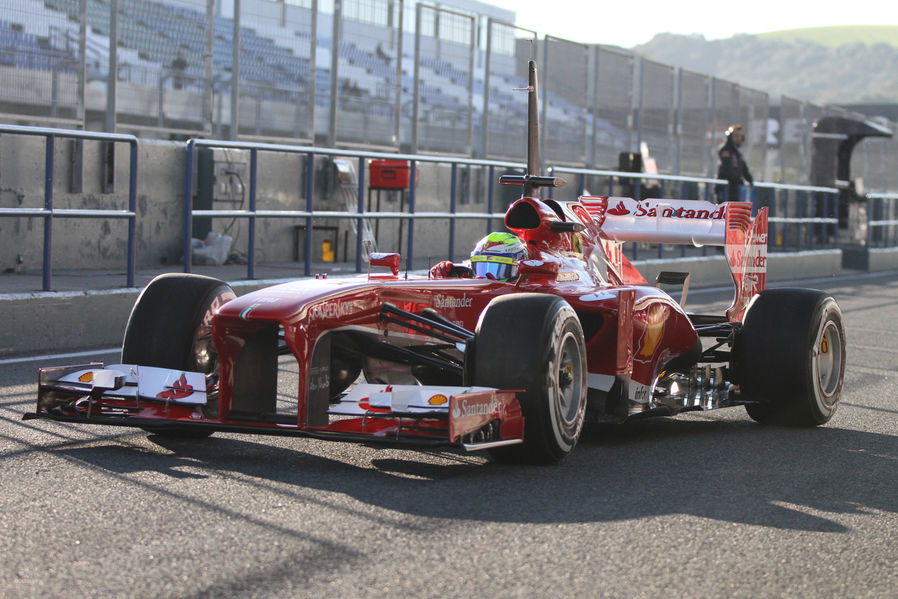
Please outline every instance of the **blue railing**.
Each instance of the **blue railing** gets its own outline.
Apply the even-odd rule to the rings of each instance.
[[[838,247],[838,238],[839,190],[835,188],[764,183],[759,183],[751,189],[752,202],[757,206],[768,206],[770,210],[769,224],[769,247],[776,249],[798,251]]]
[[[50,291],[52,287],[52,246],[53,220],[59,218],[75,218],[128,219],[127,248],[127,287],[133,287],[135,279],[136,249],[136,207],[137,195],[138,145],[137,138],[131,135],[23,126],[0,125],[0,134],[36,136],[45,138],[44,183],[44,208],[0,208],[0,217],[32,218],[36,217],[44,219],[43,245],[42,285],[43,291]],[[54,186],[55,142],[57,138],[98,141],[112,143],[128,143],[130,147],[130,156],[128,198],[128,210],[76,209],[60,209],[54,207]]]
[[[872,193],[867,195],[867,246],[877,248],[898,246],[898,194]]]
[[[184,229],[184,272],[191,272],[193,219],[198,218],[242,218],[248,221],[247,278],[255,279],[255,228],[257,218],[288,218],[305,220],[306,231],[312,231],[314,219],[330,218],[356,220],[356,272],[362,272],[363,266],[362,228],[365,220],[396,219],[408,222],[405,258],[410,267],[414,262],[414,221],[418,219],[432,219],[445,218],[449,220],[448,256],[454,255],[455,226],[458,219],[475,219],[486,220],[485,232],[491,230],[493,220],[503,220],[505,213],[494,213],[494,184],[497,169],[524,169],[523,163],[350,150],[245,142],[190,139],[186,146]],[[409,185],[407,212],[371,212],[365,210],[364,202],[366,189],[365,170],[366,161],[372,159],[406,160],[410,163],[409,181],[416,181],[418,164],[423,163],[449,164],[451,168],[449,212],[417,212],[415,204],[416,185]],[[249,184],[247,190],[248,208],[244,210],[194,210],[193,201],[196,190],[196,156],[199,148],[249,150]],[[258,152],[271,152],[298,156],[305,168],[305,210],[257,210]],[[313,210],[314,176],[314,159],[319,156],[352,158],[358,161],[357,212]],[[456,211],[458,169],[460,165],[483,167],[488,170],[489,188],[485,212],[460,212]],[[306,234],[304,241],[304,275],[312,275],[312,234]]]
[[[191,271],[193,219],[198,218],[242,218],[248,220],[247,278],[255,278],[255,232],[257,218],[281,218],[304,219],[306,231],[312,231],[314,219],[350,219],[356,221],[356,231],[361,232],[365,220],[398,219],[408,223],[405,257],[408,268],[412,267],[414,255],[414,220],[445,218],[449,223],[448,256],[455,255],[455,226],[458,219],[486,220],[485,234],[491,230],[495,221],[504,219],[504,212],[494,212],[497,176],[496,169],[525,169],[524,163],[432,156],[413,155],[248,142],[192,139],[186,145],[186,161],[184,223],[184,272]],[[771,247],[790,251],[836,247],[838,220],[838,190],[834,188],[758,183],[755,187],[740,187],[740,197],[758,207],[770,207]],[[366,212],[364,203],[366,161],[370,159],[408,160],[410,167],[410,181],[414,181],[419,163],[449,164],[451,168],[449,210],[444,212],[416,212],[415,185],[409,187],[407,212]],[[550,166],[549,173],[575,175],[581,193],[593,192],[614,195],[616,186],[625,186],[632,197],[642,197],[643,190],[653,197],[674,197],[715,201],[716,187],[728,185],[726,181],[711,178],[625,172],[608,170]],[[248,209],[244,210],[195,210],[193,205],[196,183],[196,156],[199,148],[239,149],[249,151]],[[301,210],[260,210],[256,207],[258,160],[258,152],[271,152],[298,156],[305,167],[305,208]],[[319,156],[351,158],[358,161],[357,212],[314,210],[312,201],[314,188],[314,160]],[[457,179],[459,166],[475,166],[487,169],[486,212],[457,212]],[[306,234],[304,240],[304,276],[312,275],[312,235]],[[362,272],[363,240],[361,234],[356,234],[355,272]],[[633,244],[627,249],[632,260],[639,258],[639,244]],[[665,247],[657,243],[653,249],[659,258],[674,257],[664,253]],[[687,255],[686,245],[677,250],[681,257]],[[593,181],[597,189],[587,189],[587,181]],[[706,255],[708,248],[700,248],[700,255]]]
[[[306,231],[312,231],[316,219],[354,219],[356,228],[355,269],[361,273],[363,266],[363,227],[366,220],[393,219],[408,224],[404,256],[410,269],[414,256],[414,221],[421,219],[446,219],[448,226],[448,256],[454,256],[456,227],[458,220],[484,220],[484,233],[493,229],[504,218],[504,206],[496,208],[498,174],[511,170],[519,172],[526,166],[522,163],[433,156],[409,155],[300,146],[193,139],[186,144],[185,195],[183,240],[184,272],[191,272],[193,219],[228,218],[248,219],[249,224],[247,278],[255,278],[256,252],[256,220],[260,218],[287,218],[304,220]],[[43,290],[52,290],[52,248],[54,219],[61,218],[127,219],[128,223],[127,244],[127,287],[134,287],[136,256],[137,140],[134,136],[60,129],[0,125],[0,134],[39,136],[45,138],[44,206],[40,208],[0,208],[0,218],[44,218],[43,261]],[[56,138],[88,140],[112,143],[128,143],[130,147],[130,167],[127,210],[61,209],[54,207],[54,159]],[[839,202],[837,189],[758,183],[755,187],[742,188],[739,193],[758,207],[770,206],[770,248],[787,251],[837,247]],[[416,187],[412,184],[407,191],[407,210],[395,212],[365,211],[367,161],[371,159],[408,160],[410,167],[410,181],[417,180],[417,170],[422,163],[447,165],[450,169],[450,185],[447,211],[420,212],[416,208]],[[249,152],[248,208],[244,210],[194,210],[197,152],[199,148],[241,149]],[[615,186],[627,185],[635,197],[640,197],[644,186],[652,187],[662,197],[714,199],[714,187],[724,182],[715,179],[560,167],[548,168],[551,173],[573,175],[578,178],[580,191],[585,193],[587,180],[595,187],[589,192],[615,194]],[[296,210],[261,210],[257,208],[259,152],[272,152],[296,156],[306,173],[304,207]],[[356,211],[315,211],[313,204],[316,157],[342,158],[357,161],[358,179],[355,184]],[[868,201],[867,243],[869,247],[898,247],[898,195],[870,194]],[[486,170],[487,186],[484,211],[478,212],[457,211],[459,167],[478,167]],[[304,241],[304,275],[312,275],[312,234],[306,234]],[[659,245],[648,249],[661,257],[673,257]],[[628,249],[637,259],[638,243]]]

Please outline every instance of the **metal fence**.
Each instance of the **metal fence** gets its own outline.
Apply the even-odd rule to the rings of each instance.
[[[131,135],[83,132],[83,131],[21,126],[0,125],[0,134],[44,137],[44,160],[43,175],[44,207],[0,207],[0,218],[21,219],[39,218],[43,220],[42,279],[42,289],[48,291],[52,289],[52,271],[53,227],[55,219],[82,219],[125,220],[127,224],[125,258],[126,268],[126,283],[128,287],[134,287],[137,240],[137,211],[138,139]],[[56,139],[70,139],[82,142],[86,140],[101,142],[109,148],[106,152],[107,160],[112,161],[109,156],[114,156],[114,143],[126,143],[129,148],[129,176],[126,208],[84,209],[60,208],[54,205],[56,146]]]
[[[483,5],[480,12],[401,0],[278,0],[50,0],[19,2],[0,0],[0,70],[5,84],[0,91],[0,119],[10,122],[134,133],[143,137],[210,137],[220,139],[299,143],[411,153],[428,152],[485,159],[522,160],[525,144],[520,125],[526,106],[524,64],[533,56],[541,62],[544,128],[543,158],[576,167],[618,168],[622,152],[652,157],[661,173],[713,177],[716,166],[715,151],[728,124],[742,122],[749,134],[743,150],[756,179],[788,184],[807,184],[813,123],[823,116],[847,113],[836,106],[819,107],[793,98],[770,98],[766,92],[641,58],[621,48],[573,43],[544,32],[524,30],[493,15],[503,11]],[[853,169],[870,192],[898,191],[898,139],[866,140],[854,155]]]
[[[250,152],[247,208],[238,210],[196,209],[193,204],[196,183],[194,167],[186,168],[185,189],[184,238],[185,272],[190,272],[191,236],[193,219],[240,218],[249,221],[247,278],[255,278],[255,224],[257,219],[304,219],[306,231],[312,231],[316,221],[331,219],[353,221],[355,234],[355,270],[360,273],[363,268],[363,255],[367,252],[362,233],[368,221],[397,220],[406,223],[407,234],[402,252],[408,268],[415,268],[415,222],[423,219],[444,221],[448,224],[446,256],[455,256],[455,228],[457,220],[485,221],[487,232],[505,217],[493,183],[500,170],[523,169],[524,163],[419,155],[409,155],[298,146],[193,139],[187,143],[186,165],[195,164],[197,150],[202,147],[245,150]],[[838,219],[831,215],[838,214],[839,193],[838,189],[763,183],[754,188],[741,188],[742,200],[770,209],[770,246],[773,251],[795,251],[836,247],[838,242]],[[416,180],[418,167],[423,164],[440,164],[451,169],[449,191],[444,210],[424,212],[416,209],[416,185],[409,185],[406,211],[373,211],[366,207],[365,193],[369,186],[365,174],[367,161],[387,159],[409,160],[411,182]],[[589,183],[599,193],[613,194],[627,188],[638,198],[643,187],[653,187],[652,197],[714,200],[713,187],[727,182],[711,178],[662,175],[649,177],[634,173],[581,168],[549,164],[549,173],[575,176],[578,193],[588,193]],[[295,156],[305,170],[305,204],[300,210],[258,210],[256,204],[258,163],[260,152]],[[313,210],[315,158],[321,156],[349,158],[358,163],[358,177],[355,183],[355,205],[346,210]],[[488,182],[484,211],[457,211],[459,172],[464,166],[485,169]],[[643,257],[673,258],[687,255],[687,247],[679,246],[674,254],[670,247],[663,244],[632,244],[626,249],[632,259]],[[897,202],[890,202],[888,220],[878,219],[872,226],[890,227],[891,237],[885,242],[898,243],[894,233]],[[312,275],[312,257],[311,235],[305,235],[303,274]],[[699,248],[698,255],[707,255],[707,248]]]
[[[364,231],[371,231],[370,222],[397,221],[407,226],[405,238],[398,237],[408,268],[415,268],[416,222],[437,220],[445,223],[439,239],[427,240],[443,256],[456,256],[456,225],[461,221],[482,221],[484,233],[500,225],[506,207],[494,183],[501,171],[525,168],[523,163],[428,155],[412,155],[252,142],[192,139],[185,146],[183,237],[184,272],[190,272],[195,219],[241,219],[249,223],[247,278],[255,279],[256,222],[261,219],[286,219],[303,222],[307,233],[319,225],[327,227],[334,220],[352,223],[354,270],[361,272],[367,251]],[[137,222],[138,139],[130,135],[93,133],[56,129],[0,126],[0,134],[42,136],[46,141],[44,168],[45,196],[44,208],[0,208],[0,219],[43,218],[43,289],[51,290],[53,221],[58,218],[126,219],[127,223],[127,285],[133,287]],[[53,207],[54,141],[58,138],[129,144],[130,150],[128,206],[82,210]],[[840,191],[833,188],[760,183],[753,187],[740,189],[741,197],[757,206],[770,208],[769,251],[788,252],[839,247],[842,238],[838,220]],[[652,197],[713,200],[715,186],[726,182],[710,178],[659,174],[648,177],[641,173],[581,168],[549,163],[548,171],[568,177],[574,192],[618,195],[625,190],[640,198],[644,189],[652,187]],[[449,193],[425,204],[439,209],[421,210],[416,197],[416,185],[408,185],[406,207],[399,210],[372,208],[369,195],[366,207],[365,197],[373,185],[365,176],[370,161],[390,158],[409,161],[409,181],[417,181],[417,170],[423,165],[436,165],[449,171]],[[249,200],[245,207],[200,209],[195,205],[198,149],[223,148],[248,153],[245,192]],[[279,210],[261,209],[258,204],[260,157],[275,155],[294,157],[304,188],[293,205]],[[312,200],[316,193],[316,157],[342,158],[357,164],[358,178],[350,183],[352,199],[345,207],[316,208]],[[871,194],[867,200],[865,221],[859,224],[865,229],[867,248],[898,248],[898,194]],[[706,248],[669,247],[662,244],[632,244],[626,249],[631,258],[669,258],[706,254]],[[464,169],[481,170],[488,185],[476,209],[461,209],[461,180]],[[312,254],[311,235],[307,234],[299,254],[305,276],[312,275]]]

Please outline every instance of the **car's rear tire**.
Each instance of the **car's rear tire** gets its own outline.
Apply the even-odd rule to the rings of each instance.
[[[142,291],[135,302],[128,320],[122,345],[121,362],[125,363],[199,372],[206,374],[217,373],[219,366],[218,355],[212,339],[212,315],[220,306],[236,297],[229,284],[214,278],[189,274],[163,274],[153,279]],[[212,433],[202,429],[176,425],[163,427],[144,427],[149,432],[168,436],[185,437],[206,437]],[[207,418],[217,418],[218,405],[217,398],[213,394],[203,411]]]
[[[475,333],[472,355],[468,357],[472,384],[509,389],[524,389],[518,396],[525,421],[524,444],[493,449],[491,453],[497,461],[547,464],[562,460],[574,448],[581,434],[585,415],[587,392],[587,367],[584,336],[578,317],[569,304],[560,297],[541,294],[510,294],[494,298],[481,315]]]
[[[745,404],[750,417],[759,423],[795,426],[815,426],[827,423],[837,410],[843,385],[846,356],[845,335],[840,308],[831,295],[818,290],[783,288],[764,290],[748,308],[737,344],[735,366],[744,398],[753,403]]]

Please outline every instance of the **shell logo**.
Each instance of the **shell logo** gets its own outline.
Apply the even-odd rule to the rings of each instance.
[[[93,378],[93,374],[92,372],[88,372],[83,374],[77,379],[81,382],[84,383],[88,383],[92,382]]]
[[[446,404],[448,402],[448,398],[445,395],[439,394],[432,396],[427,400],[429,405],[437,406]]]
[[[646,322],[645,331],[642,338],[642,343],[637,355],[643,357],[650,357],[655,351],[663,334],[665,310],[659,305],[655,303],[652,307],[646,317]]]

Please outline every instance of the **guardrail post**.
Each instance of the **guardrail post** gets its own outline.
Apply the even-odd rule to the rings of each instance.
[[[192,265],[192,227],[193,211],[194,159],[195,139],[190,139],[186,145],[185,184],[184,213],[183,258],[184,265],[183,272],[190,273]]]
[[[130,215],[128,218],[127,267],[127,279],[126,283],[128,287],[135,287],[136,257],[136,231],[138,159],[138,151],[136,139],[129,142],[130,149],[129,174],[129,196],[128,203]]]
[[[457,199],[456,197],[457,191],[457,163],[451,163],[450,186],[450,213],[455,215]],[[455,218],[451,218],[449,224],[449,237],[448,252],[449,260],[454,260],[455,252],[455,229],[456,227]]]
[[[884,212],[883,207],[884,200],[877,198],[873,198],[873,219],[878,222],[884,220]],[[875,231],[873,240],[875,244],[875,247],[885,247],[884,238],[886,232],[884,226],[878,226]]]
[[[871,226],[872,216],[872,198],[867,197],[866,202],[867,228],[866,226],[866,244],[868,248],[872,246],[872,233],[873,227]]]
[[[360,217],[356,222],[356,251],[355,266],[357,274],[362,272],[362,257],[365,226],[365,219]],[[365,211],[364,197],[365,177],[365,166],[366,160],[364,156],[359,156],[357,196],[357,210],[360,215]]]
[[[306,212],[311,214],[313,206],[314,182],[314,161],[315,155],[312,151],[306,154]],[[304,242],[304,276],[311,276],[311,263],[312,233],[313,219],[309,215],[305,220],[305,224],[306,228]],[[360,230],[357,231],[361,234]]]
[[[495,170],[493,166],[488,166],[488,184],[487,207],[487,214],[492,214],[494,208],[493,204],[494,188]],[[492,231],[492,219],[487,218],[486,236]]]
[[[415,212],[416,188],[417,178],[417,160],[410,161],[408,208],[409,214],[413,215]],[[414,226],[415,222],[413,218],[409,219],[407,240],[408,256],[406,261],[407,269],[413,269],[413,256]]]
[[[249,193],[249,209],[250,213],[249,217],[248,246],[248,262],[247,275],[250,280],[255,279],[255,254],[256,204],[257,182],[257,149],[253,147],[250,151],[249,178],[250,178]],[[307,231],[307,236],[311,235],[311,231]]]
[[[52,236],[54,168],[55,135],[50,134],[46,136],[45,149],[45,184],[44,203],[47,213],[44,217],[43,277],[43,291],[51,291],[52,249]]]

